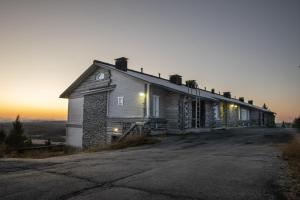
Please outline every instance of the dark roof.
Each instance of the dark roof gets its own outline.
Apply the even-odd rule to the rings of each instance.
[[[60,98],[68,98],[72,91],[76,88],[91,74],[100,67],[105,67],[110,69],[115,70],[128,75],[144,81],[150,83],[169,89],[174,90],[181,93],[185,93],[193,96],[197,96],[201,98],[204,98],[212,100],[222,100],[228,102],[237,104],[256,109],[262,110],[262,111],[274,113],[274,112],[262,108],[248,103],[239,101],[238,99],[225,97],[222,95],[198,88],[194,89],[188,87],[184,84],[180,85],[175,84],[171,82],[167,79],[142,72],[136,71],[137,70],[128,69],[127,71],[123,71],[115,68],[115,65],[98,60],[94,60],[93,64],[78,78],[60,95]]]

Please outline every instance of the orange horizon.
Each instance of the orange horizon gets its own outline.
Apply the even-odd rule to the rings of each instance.
[[[0,120],[14,120],[19,114],[21,118],[21,120],[54,120],[52,121],[60,120],[64,121],[67,120],[67,104],[64,106],[62,106],[58,108],[48,108],[29,106],[12,106],[14,107],[0,105]],[[296,116],[292,119],[290,115],[286,113],[275,110],[277,109],[273,109],[271,110],[277,112],[276,118],[276,122],[278,123],[283,121],[288,122],[292,122],[295,118],[300,116]]]
[[[31,106],[24,107],[20,106],[12,107],[14,108],[0,106],[0,119],[5,120],[11,120],[15,119],[18,115],[24,120],[67,120],[67,107],[63,108],[35,108]]]

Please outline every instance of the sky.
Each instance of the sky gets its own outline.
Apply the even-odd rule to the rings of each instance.
[[[86,69],[91,65],[94,59],[114,63],[114,59],[123,56],[129,58],[129,68],[138,70],[143,66],[144,72],[156,75],[160,72],[165,79],[171,74],[179,73],[185,80],[196,79],[201,88],[214,89],[218,92],[231,91],[233,97],[243,96],[246,100],[253,99],[255,105],[262,106],[264,102],[273,111],[277,113],[277,121],[291,121],[300,114],[300,40],[300,0],[177,0],[111,0],[107,1],[95,0],[53,0],[49,1],[31,0],[0,0],[0,119],[13,119],[19,113],[23,119],[65,120],[67,116],[67,100],[58,98],[61,93]]]

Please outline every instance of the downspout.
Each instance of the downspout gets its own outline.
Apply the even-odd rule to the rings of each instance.
[[[146,85],[146,92],[147,90],[146,95],[146,118],[149,119],[150,117],[150,85],[148,82]]]

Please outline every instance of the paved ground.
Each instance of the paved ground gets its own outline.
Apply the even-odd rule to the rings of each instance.
[[[161,144],[126,149],[117,151],[83,154],[39,160],[19,159],[0,159],[0,200],[15,199],[29,200],[38,199],[99,199],[103,200],[108,199],[116,200],[121,199],[209,199],[282,199],[278,184],[284,175],[286,165],[278,157],[279,153],[274,144],[281,142],[286,142],[289,134],[293,130],[273,129],[234,129],[232,130],[222,130],[195,135],[181,136],[173,136],[162,138]]]

